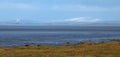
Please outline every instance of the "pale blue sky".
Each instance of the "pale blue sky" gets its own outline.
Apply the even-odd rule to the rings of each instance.
[[[120,0],[0,0],[0,23],[41,23],[39,24],[45,23],[52,24],[50,23],[55,24],[71,24],[76,23],[76,25],[79,23],[94,23],[92,24],[97,23],[109,23],[113,24],[115,23],[119,24],[120,22]]]

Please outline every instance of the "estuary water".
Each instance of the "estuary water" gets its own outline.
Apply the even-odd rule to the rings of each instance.
[[[47,44],[52,45],[65,44],[67,42],[77,43],[85,41],[93,41],[97,42],[102,41],[108,41],[108,39],[120,39],[120,26],[0,26],[0,46],[10,47],[11,46],[20,46],[32,43],[36,44],[34,45],[41,44]]]

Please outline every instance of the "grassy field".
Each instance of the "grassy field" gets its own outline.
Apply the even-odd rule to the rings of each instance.
[[[109,42],[102,42],[98,43],[90,42],[83,42],[78,44],[74,44],[74,45],[69,44],[65,46],[61,45],[57,46],[52,46],[42,45],[38,46],[28,45],[19,47],[5,48],[6,47],[2,48],[1,46],[0,51],[0,57],[120,57],[120,42],[116,41],[113,41]]]

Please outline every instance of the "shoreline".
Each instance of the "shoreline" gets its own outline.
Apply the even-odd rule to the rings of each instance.
[[[42,43],[38,44],[34,43],[30,43],[22,45],[18,45],[6,46],[2,45],[4,46],[0,45],[0,47],[10,48],[17,47],[30,45],[35,46],[45,45],[48,46],[61,46],[61,45],[65,46],[69,44],[74,45],[81,43],[91,42],[92,43],[97,43],[106,42],[110,42],[115,41],[120,42],[120,39],[118,38],[113,39],[111,38],[112,39],[107,39],[99,41],[95,41],[89,40],[77,42],[76,43],[68,41],[70,42],[67,42],[66,40],[66,42],[54,44],[46,43]]]
[[[71,42],[67,42],[55,44],[47,44],[49,43],[45,44],[41,44],[43,43],[38,44],[32,43],[22,45],[18,45],[14,46],[16,45],[12,46],[0,46],[0,47],[7,48],[22,47],[20,46],[24,47],[22,46],[64,46],[71,45],[75,45],[83,43],[97,43],[95,44],[101,43],[114,42],[120,42],[120,39],[106,39],[108,40],[98,41],[93,41],[89,40],[85,41],[81,41],[76,43]]]
[[[12,47],[6,48],[8,47],[0,47],[0,56],[5,57],[40,57],[38,56],[43,57],[120,57],[120,41],[111,41],[107,42],[101,42],[97,43],[93,42],[83,42],[76,44],[72,44],[69,42],[67,42],[67,45],[59,45],[55,46],[43,45],[35,46],[31,44],[26,45],[24,46]]]

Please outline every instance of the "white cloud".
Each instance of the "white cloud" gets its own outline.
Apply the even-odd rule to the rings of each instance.
[[[94,18],[90,17],[80,17],[76,18],[64,19],[54,20],[46,21],[46,23],[92,23],[101,21],[101,19]]]
[[[54,10],[58,10],[71,11],[107,11],[116,10],[120,10],[120,7],[105,7],[93,6],[80,5],[56,5],[51,8]]]
[[[88,17],[80,17],[76,18],[66,19],[65,21],[78,22],[95,22],[100,21],[100,19]]]
[[[38,9],[38,8],[30,4],[23,3],[19,3],[7,2],[0,2],[0,9],[13,9],[26,10],[34,10]]]

